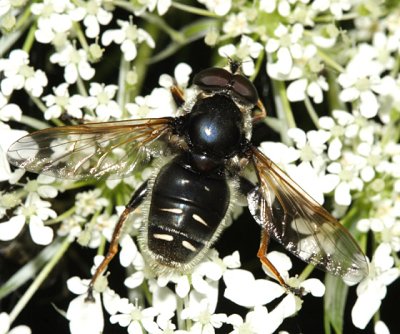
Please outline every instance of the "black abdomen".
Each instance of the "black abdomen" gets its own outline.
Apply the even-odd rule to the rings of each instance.
[[[178,156],[160,170],[153,185],[147,230],[148,247],[157,262],[170,267],[178,268],[190,263],[204,248],[211,240],[225,216],[230,202],[230,191],[225,177],[214,173],[207,175],[193,171],[186,162],[184,156]]]

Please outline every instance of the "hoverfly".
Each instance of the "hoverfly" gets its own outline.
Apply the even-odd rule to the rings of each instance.
[[[266,265],[284,288],[291,290],[266,256],[269,237],[273,237],[289,251],[304,261],[350,282],[357,283],[368,273],[366,258],[354,239],[339,222],[305,192],[275,164],[251,143],[253,123],[267,115],[253,83],[240,73],[240,64],[231,61],[228,68],[208,68],[194,76],[193,83],[198,93],[193,101],[185,101],[183,91],[175,85],[171,90],[183,116],[140,119],[50,128],[35,132],[20,139],[11,146],[8,152],[8,161],[14,165],[33,172],[71,179],[96,179],[108,177],[120,178],[134,174],[155,158],[162,161],[156,172],[136,190],[116,225],[108,252],[93,276],[88,290],[90,298],[95,280],[102,274],[118,250],[118,242],[122,228],[129,214],[138,207],[142,208],[144,221],[139,238],[139,244],[146,261],[157,274],[168,271],[188,272],[200,261],[222,232],[237,192],[245,195],[252,215],[261,228],[261,241],[258,256],[262,264]],[[247,181],[243,176],[246,171],[254,174],[256,182]]]

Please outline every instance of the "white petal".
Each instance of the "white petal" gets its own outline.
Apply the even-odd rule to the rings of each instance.
[[[9,103],[11,104],[6,104],[5,106],[1,108],[0,113],[0,119],[4,121],[8,121],[11,119],[19,121],[21,119],[22,111],[19,106],[13,103]]]
[[[334,195],[335,201],[336,203],[340,205],[347,206],[351,204],[352,197],[351,196],[350,192],[350,188],[348,184],[346,183],[340,183],[337,187],[335,191],[335,197]]]
[[[67,83],[72,84],[76,82],[78,77],[78,71],[75,65],[73,64],[68,64],[65,68],[64,73],[64,77]]]
[[[377,334],[390,334],[390,332],[388,328],[384,322],[380,320],[376,322],[374,328],[374,333]]]
[[[381,304],[381,300],[373,297],[368,294],[363,294],[359,296],[353,308],[351,313],[353,324],[357,327],[361,329],[365,329],[365,328],[373,316],[379,308]]]
[[[286,47],[282,47],[278,50],[277,55],[278,59],[277,64],[280,72],[284,75],[288,75],[292,69],[293,63],[292,57],[289,51]]]
[[[44,226],[43,222],[40,218],[36,216],[32,216],[30,219],[29,226],[30,232],[32,239],[36,244],[43,245],[48,245],[53,239],[54,232],[53,232],[52,228],[48,227],[49,226]]]
[[[265,49],[267,51],[265,52],[272,53],[276,51],[277,51],[280,45],[278,40],[271,38],[267,41]]]
[[[300,286],[304,288],[306,291],[311,292],[311,294],[315,297],[321,297],[324,295],[325,291],[325,287],[323,283],[320,280],[316,279],[307,279],[307,280],[301,283]]]
[[[339,158],[341,154],[341,152],[343,145],[341,141],[337,138],[334,138],[331,142],[328,149],[328,156],[330,160],[335,160]]]
[[[126,61],[129,61],[134,60],[137,54],[137,49],[135,44],[130,40],[126,40],[122,43],[121,48],[122,52],[124,53],[124,57]]]
[[[287,88],[287,94],[289,101],[294,102],[299,101],[303,101],[305,98],[305,94],[307,86],[307,79],[301,79],[291,82]]]
[[[149,288],[152,293],[152,304],[159,314],[168,314],[172,313],[173,315],[177,307],[177,299],[175,294],[167,287],[160,287],[155,284]]]
[[[129,288],[133,289],[139,286],[143,283],[144,279],[144,275],[143,272],[139,271],[131,275],[127,278],[125,279],[124,284],[126,286]]]
[[[41,197],[46,198],[54,198],[56,197],[58,193],[57,189],[52,186],[42,185],[44,186],[39,186],[38,191],[38,193]]]
[[[84,20],[84,24],[86,27],[86,31],[85,29],[86,36],[90,38],[94,38],[98,36],[100,31],[100,27],[98,22],[96,18],[92,15],[88,15]]]
[[[225,265],[229,268],[233,269],[238,268],[241,266],[240,257],[240,255],[238,251],[236,251],[230,255],[229,255],[223,258],[223,261]]]
[[[92,67],[91,67],[89,63],[84,61],[81,61],[78,65],[78,70],[81,77],[85,80],[89,80],[94,77],[95,71]]]
[[[276,251],[272,251],[267,254],[267,256],[268,260],[272,262],[275,267],[280,273],[287,272],[292,268],[292,263],[289,257],[285,254],[281,252]]]
[[[131,334],[143,334],[143,330],[142,327],[138,321],[132,321],[128,328],[128,333]]]
[[[348,102],[356,100],[359,96],[359,92],[356,88],[352,87],[350,87],[345,89],[339,93],[339,99],[344,102]]]
[[[107,289],[103,294],[103,304],[107,312],[111,315],[116,314],[118,311],[121,297],[112,290],[111,289]]]
[[[176,287],[176,292],[179,297],[184,298],[189,293],[190,289],[190,284],[187,276],[184,275],[179,278]]]
[[[21,231],[25,223],[25,217],[21,215],[20,215],[12,217],[9,221],[8,221],[0,223],[0,240],[5,241],[13,240]]]
[[[188,84],[190,77],[191,72],[192,74],[192,69],[188,64],[184,63],[179,63],[174,70],[174,76],[176,79],[178,85],[180,86],[184,86]]]
[[[224,281],[227,287],[224,293],[224,297],[239,305],[246,307],[253,307],[257,305],[263,305],[279,297],[284,293],[284,289],[278,284],[267,280],[261,279],[255,280],[253,274],[247,271],[239,269],[227,271],[224,276]]]
[[[168,10],[171,5],[171,0],[158,0],[157,3],[157,11],[160,16],[164,15]]]
[[[103,331],[104,323],[103,314],[100,299],[98,294],[94,294],[95,302],[85,302],[86,295],[84,294],[75,298],[69,305],[67,312],[67,317],[70,321],[69,327],[72,334],[98,334]]]
[[[76,276],[69,278],[67,281],[67,286],[69,290],[75,294],[80,295],[85,293],[88,289],[88,285],[89,281],[87,280],[83,280],[77,276]]]
[[[125,235],[120,242],[121,250],[119,253],[119,257],[121,265],[124,267],[128,267],[133,261],[137,254],[138,250],[133,240],[129,235]]]
[[[360,97],[361,102],[360,105],[360,111],[363,116],[367,118],[371,118],[375,116],[376,116],[377,113],[379,108],[379,104],[375,95],[371,91],[361,92]]]

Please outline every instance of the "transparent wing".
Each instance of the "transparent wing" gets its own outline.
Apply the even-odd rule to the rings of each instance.
[[[252,161],[259,180],[259,185],[252,191],[248,195],[249,208],[256,221],[289,251],[304,261],[330,273],[341,277],[349,283],[357,283],[368,274],[368,266],[366,258],[356,242],[345,228],[319,204],[306,193],[274,163],[253,146]]]
[[[82,125],[50,128],[31,133],[15,142],[8,150],[8,159],[11,164],[29,171],[54,176],[59,178],[76,179],[96,179],[104,177],[119,178],[130,175],[150,161],[151,157],[161,155],[163,143],[157,140],[169,131],[172,118],[161,118],[157,119],[145,119],[98,123],[90,123]]]

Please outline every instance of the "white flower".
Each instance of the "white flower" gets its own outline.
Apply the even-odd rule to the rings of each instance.
[[[103,33],[101,40],[103,45],[107,46],[114,42],[121,45],[121,49],[124,54],[125,61],[131,61],[136,58],[137,52],[137,47],[136,45],[144,42],[150,47],[154,49],[155,43],[151,36],[144,30],[138,27],[131,22],[119,20],[117,22],[121,28],[108,30]]]
[[[14,239],[21,231],[27,221],[29,221],[29,228],[32,239],[34,242],[40,245],[47,245],[53,240],[53,230],[49,227],[44,225],[44,223],[47,219],[57,217],[56,212],[50,209],[51,204],[46,201],[42,201],[35,192],[28,194],[24,205],[15,210],[16,215],[14,216],[8,221],[0,223],[0,240],[6,241]]]
[[[157,7],[157,11],[160,16],[164,15],[168,10],[171,6],[172,0],[145,0],[147,1],[143,1],[137,2],[135,4],[135,8],[134,12],[136,16],[142,16],[145,12],[147,10],[152,13]]]
[[[144,329],[150,333],[158,329],[157,325],[154,321],[154,317],[157,315],[157,311],[152,307],[146,308],[142,308],[137,305],[130,304],[127,298],[121,298],[118,304],[118,312],[110,317],[110,323],[117,323],[123,327],[128,327],[127,330],[129,334],[139,334],[146,333],[142,330]]]
[[[24,88],[31,94],[36,97],[39,97],[42,93],[44,88],[48,82],[45,73],[41,70],[36,70],[36,72],[32,66],[29,66],[29,56],[25,51],[18,49],[11,51],[9,59],[0,59],[0,72],[3,72],[5,77],[1,82],[1,90],[3,94],[7,96],[11,95],[14,90],[19,90]]]
[[[100,25],[108,25],[112,19],[112,13],[103,8],[103,0],[91,0],[84,3],[80,4],[80,6],[73,11],[73,16],[75,20],[79,20],[83,19],[83,23],[86,28],[85,33],[87,37],[91,38],[95,38],[99,36],[100,30]]]
[[[260,9],[268,13],[273,13],[276,9],[280,15],[284,17],[286,17],[290,14],[291,10],[290,3],[294,2],[290,0],[289,1],[285,0],[261,0],[260,3]]]
[[[81,192],[76,195],[76,202],[75,200],[76,208],[76,213],[84,217],[86,217],[98,211],[109,204],[108,199],[101,197],[101,189],[97,188],[86,192]]]
[[[102,332],[104,327],[104,318],[101,300],[106,311],[111,315],[117,313],[121,297],[108,287],[107,279],[103,276],[99,277],[96,282],[92,294],[94,301],[87,301],[88,293],[89,279],[81,279],[76,276],[67,279],[67,286],[69,290],[78,296],[71,301],[68,307],[66,316],[69,321],[70,330],[72,334],[81,333],[90,333],[97,334]],[[96,256],[94,260],[95,264],[91,269],[92,275],[99,264],[100,264],[104,257],[100,256]]]
[[[326,143],[330,137],[330,133],[326,131],[322,130],[311,130],[306,133],[301,129],[297,128],[293,128],[288,130],[288,136],[293,139],[297,147],[300,151],[300,159],[303,161],[314,161],[318,159],[326,149],[327,147]]]
[[[381,243],[375,251],[373,258],[369,267],[369,275],[357,286],[357,294],[358,298],[352,310],[352,319],[355,326],[361,329],[364,329],[372,317],[379,309],[382,301],[386,295],[387,290],[387,286],[400,277],[400,270],[394,266],[394,260],[391,254],[391,247],[387,244]]]
[[[170,319],[174,316],[177,309],[177,295],[171,289],[166,286],[162,287],[158,285],[156,279],[148,279],[149,290],[152,294],[152,305],[160,316],[158,318]]]
[[[390,332],[388,328],[385,323],[381,320],[380,320],[376,322],[374,328],[374,333],[377,334],[390,334]]]
[[[290,27],[288,27],[280,23],[279,26],[275,29],[274,34],[275,37],[268,39],[265,48],[266,52],[272,56],[268,58],[267,70],[269,75],[276,79],[284,78],[291,79],[295,79],[300,75],[301,71],[294,63],[296,59],[300,59],[303,54],[303,49],[300,44],[304,29],[301,24],[296,24]]]
[[[95,75],[95,70],[91,66],[88,61],[88,56],[85,50],[81,49],[77,50],[72,44],[68,44],[61,50],[51,55],[50,60],[52,63],[56,63],[63,67],[64,67],[64,78],[68,84],[75,84],[79,76],[84,80],[89,80]]]
[[[57,39],[59,35],[65,35],[72,28],[73,18],[70,14],[70,12],[74,7],[72,3],[68,0],[45,0],[45,1],[32,4],[31,9],[32,13],[37,16],[37,24],[38,28],[35,32],[35,37],[37,41],[47,44]]]
[[[11,144],[28,133],[26,131],[18,130],[11,129],[7,124],[0,123],[0,181],[11,181],[14,174],[12,173],[6,154]]]
[[[245,322],[238,314],[233,314],[227,318],[227,322],[233,326],[233,331],[229,334],[270,334],[275,333],[277,329],[282,323],[285,317],[283,307],[276,308],[270,312],[268,312],[267,308],[263,306],[256,306],[253,310],[249,311],[246,315]],[[286,305],[290,307],[288,309],[292,308],[291,305]]]
[[[273,300],[283,295],[285,291],[280,284],[264,279],[255,279],[251,272],[241,269],[234,269],[236,270],[231,270],[224,275],[224,282],[226,286],[224,293],[224,297],[239,305],[246,307],[253,307],[263,305],[269,303]]]
[[[97,291],[93,291],[93,295],[94,301],[86,301],[88,285],[88,280],[82,281],[77,277],[73,277],[67,280],[68,289],[72,292],[79,295],[71,301],[68,307],[66,316],[69,321],[69,327],[72,334],[86,333],[91,334],[97,334],[102,332],[104,327],[104,320],[100,297],[100,295]]]
[[[220,328],[226,322],[227,318],[226,314],[218,313],[214,313],[215,309],[210,306],[207,299],[203,299],[198,303],[189,304],[189,306],[182,311],[181,314],[182,319],[191,319],[195,322],[191,329],[192,333],[211,334],[215,334],[215,328]]]
[[[88,221],[82,217],[78,215],[72,215],[62,221],[61,225],[57,230],[57,234],[60,236],[65,237],[63,236],[68,236],[71,241],[75,239],[81,234],[82,230],[82,225],[83,225]]]
[[[312,9],[322,12],[329,10],[333,15],[336,19],[340,20],[343,16],[343,12],[349,11],[352,7],[352,3],[347,0],[316,0],[312,2]]]
[[[25,325],[21,325],[17,326],[10,330],[11,323],[10,322],[10,318],[8,314],[4,312],[0,313],[0,334],[31,334],[31,329]]]
[[[250,33],[249,25],[247,17],[245,12],[241,12],[237,14],[230,14],[226,20],[223,26],[223,31],[228,35],[233,37],[242,35]]]
[[[133,118],[146,118],[144,117],[156,118],[170,116],[175,116],[176,110],[176,106],[172,96],[170,90],[165,88],[154,88],[150,94],[144,97],[140,96],[137,96],[134,103],[127,103],[125,107],[126,107],[127,111],[131,114]]]
[[[292,102],[301,101],[305,99],[306,94],[312,98],[315,103],[321,103],[323,100],[323,91],[327,91],[329,88],[325,78],[321,76],[317,76],[319,77],[314,81],[310,81],[309,79],[299,79],[291,82],[287,88],[287,93],[288,99]]]
[[[343,88],[339,95],[340,100],[344,102],[350,102],[359,101],[359,109],[362,115],[367,118],[372,118],[378,113],[379,105],[378,100],[376,95],[380,90],[381,81],[379,76],[383,69],[379,62],[375,59],[376,53],[374,48],[367,44],[360,45],[357,53],[348,63],[346,67],[346,72],[339,75],[338,80],[339,83]]]
[[[100,122],[108,121],[112,117],[118,119],[122,116],[122,111],[117,103],[113,99],[117,90],[118,90],[118,86],[114,85],[107,85],[96,83],[91,82],[89,92],[90,96],[87,99],[87,107],[95,111],[97,116],[95,121],[102,121]],[[87,114],[90,120],[92,120]]]
[[[223,16],[227,14],[230,10],[232,5],[232,1],[230,0],[198,0],[198,2],[204,4],[207,8],[209,10],[220,16]]]
[[[13,103],[6,103],[8,102],[5,96],[0,92],[0,121],[2,121],[7,122],[11,120],[15,120],[19,121],[20,120],[22,115],[22,111],[18,105]]]
[[[150,334],[187,334],[190,333],[184,330],[176,330],[176,326],[172,323],[170,319],[162,316],[163,315],[159,315],[157,318],[157,323],[160,328],[159,330],[155,330]]]
[[[349,152],[344,152],[342,160],[343,164],[335,162],[330,164],[327,168],[327,171],[337,179],[333,182],[336,184],[334,197],[335,201],[338,205],[346,206],[350,205],[352,200],[351,191],[354,190],[361,191],[363,187],[364,183],[359,176],[359,164],[365,164],[362,158]]]
[[[242,71],[246,76],[250,76],[254,73],[255,67],[253,59],[257,59],[259,55],[263,48],[261,44],[255,41],[251,38],[245,35],[243,35],[238,46],[234,46],[233,44],[229,44],[221,47],[218,49],[218,53],[223,57],[231,57],[229,58],[237,57],[242,63]]]
[[[73,117],[79,119],[83,117],[82,109],[86,104],[86,99],[80,95],[76,95],[70,96],[68,91],[68,87],[69,87],[67,83],[63,83],[53,89],[55,95],[51,94],[44,97],[43,98],[48,108],[45,112],[45,119],[59,118],[64,112]]]
[[[275,163],[285,169],[286,166],[294,162],[300,158],[300,152],[293,147],[289,147],[282,143],[276,142],[262,142],[260,145],[260,150],[265,154]]]

